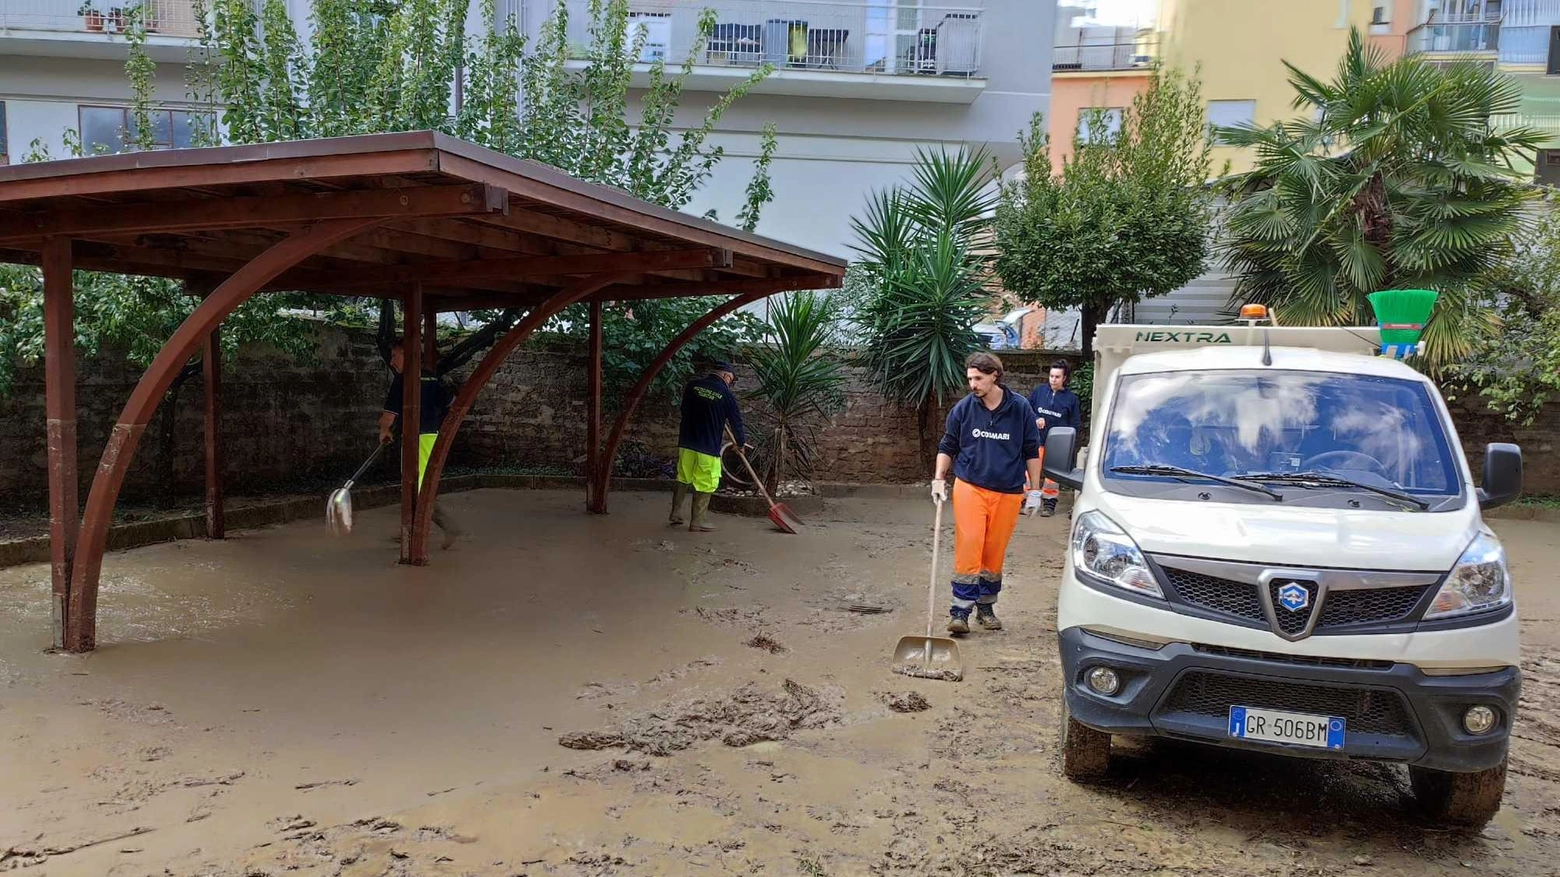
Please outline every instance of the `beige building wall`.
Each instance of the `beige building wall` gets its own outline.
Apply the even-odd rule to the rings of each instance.
[[[1273,0],[1160,0],[1158,26],[1161,33],[1161,56],[1169,66],[1199,71],[1211,123],[1228,124],[1250,120],[1261,126],[1296,116],[1286,61],[1309,73],[1329,79],[1345,49],[1351,25],[1367,33],[1375,3],[1365,0],[1301,0],[1292,3]],[[1215,174],[1228,162],[1232,172],[1250,169],[1253,157],[1233,148],[1216,148],[1213,156]]]

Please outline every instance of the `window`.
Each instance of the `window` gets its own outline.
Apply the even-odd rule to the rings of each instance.
[[[641,12],[630,14],[626,33],[630,46],[629,50],[632,54],[632,45],[639,37],[642,28],[645,35],[644,43],[639,53],[637,60],[644,63],[666,60],[671,40],[671,13],[655,13]]]
[[[1378,5],[1373,8],[1372,18],[1370,23],[1374,25],[1380,25],[1390,23],[1387,17],[1387,7]]]
[[[111,153],[130,151],[130,144],[135,139],[132,133],[133,121],[130,110],[123,107],[81,106],[79,110],[81,138],[84,150],[89,154],[104,152]],[[158,109],[150,112],[152,128],[151,135],[154,149],[188,148],[194,145],[195,132],[203,119],[202,114],[183,111]]]
[[[1207,121],[1210,129],[1218,127],[1231,127],[1239,125],[1255,123],[1256,100],[1213,100],[1208,102],[1207,111]]]
[[[1106,108],[1096,107],[1085,107],[1079,111],[1078,135],[1079,141],[1092,142],[1097,139],[1112,140],[1120,136],[1123,113],[1123,108],[1117,107]],[[1099,126],[1099,132],[1095,131],[1095,125]]]

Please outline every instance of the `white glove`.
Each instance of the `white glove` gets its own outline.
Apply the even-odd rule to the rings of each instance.
[[[946,502],[948,498],[947,485],[947,480],[940,479],[931,481],[931,495],[935,503],[941,503]]]
[[[1031,490],[1026,495],[1021,513],[1027,516],[1031,516],[1037,512],[1040,508],[1042,503],[1042,492],[1039,490]]]

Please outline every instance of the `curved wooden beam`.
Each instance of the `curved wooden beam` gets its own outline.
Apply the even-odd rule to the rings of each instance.
[[[596,470],[587,475],[594,481],[590,493],[590,511],[599,514],[605,513],[613,465],[628,422],[653,380],[678,351],[701,332],[719,319],[748,304],[770,296],[773,292],[750,292],[727,300],[693,323],[674,339],[643,372],[626,398],[611,431],[604,452],[597,456]]]
[[[456,433],[478,395],[510,354],[547,320],[569,305],[577,302],[606,287],[623,281],[624,275],[610,275],[584,280],[555,294],[529,312],[524,318],[496,343],[462,385],[444,419],[424,473],[422,485],[418,496],[411,539],[410,560],[411,565],[426,565],[428,561],[427,538],[441,475]]]
[[[318,222],[277,243],[250,261],[215,289],[177,329],[142,376],[123,409],[105,447],[84,512],[72,574],[66,622],[65,648],[72,652],[87,652],[95,647],[96,600],[107,534],[117,497],[143,432],[177,374],[223,319],[275,276],[310,256],[386,220],[382,218],[365,219],[337,219]]]

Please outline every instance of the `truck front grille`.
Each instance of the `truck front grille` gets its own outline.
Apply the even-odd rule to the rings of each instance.
[[[1300,582],[1312,594],[1312,606],[1297,613],[1280,609],[1275,612],[1281,630],[1292,636],[1301,633],[1313,612],[1319,612],[1313,634],[1346,629],[1350,632],[1368,632],[1371,627],[1390,625],[1412,620],[1433,585],[1331,590],[1324,596],[1318,596],[1316,587],[1308,582]],[[1166,594],[1172,601],[1255,626],[1268,627],[1258,585],[1250,582],[1214,576],[1161,563],[1160,568],[1172,593]],[[1269,584],[1271,598],[1277,606],[1277,590],[1288,580],[1275,580]]]
[[[1163,702],[1158,712],[1227,717],[1231,706],[1245,706],[1310,714],[1343,717],[1346,721],[1346,731],[1406,738],[1415,737],[1414,725],[1402,695],[1393,690],[1352,686],[1327,686],[1198,670],[1183,673]]]

